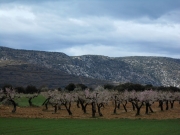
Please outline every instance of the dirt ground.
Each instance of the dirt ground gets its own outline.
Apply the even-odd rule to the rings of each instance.
[[[45,111],[45,107],[17,107],[16,113],[11,113],[11,112],[13,108],[12,106],[6,106],[0,105],[0,117],[8,117],[27,118],[47,118],[45,119],[52,118],[56,119],[61,118],[70,118],[87,119],[92,118],[91,110],[91,106],[89,104],[87,107],[87,112],[88,113],[84,114],[81,108],[77,108],[76,104],[73,104],[71,108],[72,114],[74,115],[70,116],[69,116],[64,106],[61,107],[61,110],[58,110],[56,114],[52,113],[54,112],[53,108],[49,106],[49,109]],[[154,112],[155,113],[145,114],[145,106],[143,106],[140,113],[142,115],[138,116],[135,116],[136,113],[137,112],[132,110],[132,106],[129,102],[127,105],[127,111],[126,113],[121,105],[119,110],[118,108],[117,110],[117,114],[113,114],[113,110],[114,108],[112,104],[113,103],[111,103],[103,108],[102,107],[101,111],[103,115],[102,117],[99,117],[98,113],[96,113],[96,118],[115,119],[121,118],[134,119],[180,119],[180,106],[179,102],[175,102],[174,107],[173,109],[172,109],[161,111],[159,107],[158,108],[158,103],[153,104],[152,107],[152,108]],[[165,104],[164,107],[165,109]]]

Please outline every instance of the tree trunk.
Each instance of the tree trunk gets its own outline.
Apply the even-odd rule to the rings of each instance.
[[[81,106],[84,113],[86,113],[86,108],[88,104],[87,102],[84,106],[84,104],[85,102],[80,99],[79,98],[79,102]]]
[[[114,114],[116,114],[117,106],[117,101],[115,99],[115,103],[114,108],[115,106],[114,110]]]
[[[170,101],[171,107],[172,110],[174,106],[174,100],[172,101]]]
[[[83,109],[84,113],[86,113],[86,108],[88,104],[87,102],[84,106],[84,111]]]
[[[45,104],[46,110],[48,110],[48,104],[47,103]]]
[[[132,101],[128,101],[131,102],[133,109],[134,112],[136,108]]]
[[[67,109],[69,115],[72,115],[72,113],[70,109]]]
[[[71,102],[69,102],[68,112],[70,116],[71,114],[72,116],[72,113],[70,109],[71,107]]]
[[[69,102],[69,107],[67,107],[67,103],[68,102],[64,103],[64,105],[69,115],[72,115],[72,113],[70,109],[71,105],[71,102]]]
[[[57,113],[57,107],[58,109],[57,104],[54,105],[52,105],[54,108],[54,113]]]
[[[160,99],[158,107],[160,108],[161,106],[161,101]]]
[[[149,105],[149,108],[152,114],[154,112],[151,107],[151,105]]]
[[[149,103],[146,103],[146,110],[145,114],[148,114]]]
[[[43,103],[42,106],[45,105],[47,111],[48,109],[48,105],[50,98],[51,97],[47,98]]]
[[[28,101],[30,106],[33,106],[32,101],[32,99],[38,96],[39,95],[35,95],[32,97],[30,97]]]
[[[126,112],[127,112],[126,105],[127,105],[127,101],[126,100],[124,105],[123,103],[123,107]]]
[[[159,102],[159,106],[161,109],[162,112],[163,110],[163,101],[161,99]]]
[[[140,115],[140,109],[142,108],[137,107],[139,108],[135,108],[137,109],[136,116]]]
[[[80,101],[78,99],[77,103],[77,107],[80,108],[79,103],[80,105]]]
[[[14,100],[10,99],[9,101],[13,104],[13,108],[12,113],[15,113],[16,111],[16,107],[17,105]]]
[[[117,106],[118,109],[120,109],[120,103],[118,103]]]
[[[103,104],[97,104],[99,116],[103,116],[100,109],[101,109],[102,105]]]
[[[81,99],[80,102],[83,112],[84,110],[84,103]]]
[[[153,113],[153,111],[150,104],[149,103],[148,101],[146,104],[146,110],[145,114],[148,114],[150,109],[151,113]]]
[[[57,103],[54,107],[55,111],[54,109],[54,113],[58,112],[57,111]]]
[[[95,102],[93,102],[91,103],[92,107],[92,116],[94,119],[96,111],[96,107]]]
[[[32,106],[32,101],[30,101],[34,98],[32,97],[30,97],[28,101],[29,102],[29,106]]]
[[[166,110],[170,109],[169,108],[168,99],[166,102]]]
[[[136,103],[132,102],[135,106],[137,111],[136,114],[136,116],[140,115],[140,110],[143,104],[141,101],[141,103],[138,107],[138,102],[134,102]]]

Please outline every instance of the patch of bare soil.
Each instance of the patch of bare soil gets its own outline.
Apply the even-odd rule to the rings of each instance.
[[[0,117],[8,117],[27,118],[43,118],[47,119],[50,118],[54,119],[65,118],[70,118],[87,119],[92,118],[91,107],[91,105],[88,105],[87,108],[87,112],[88,113],[84,114],[81,108],[77,108],[76,104],[74,103],[71,108],[71,110],[73,115],[71,116],[69,115],[64,106],[62,106],[60,110],[57,111],[57,113],[54,113],[54,108],[53,108],[49,106],[49,110],[45,110],[45,107],[17,107],[16,113],[11,113],[12,109],[12,106],[6,106],[0,105]],[[140,112],[141,115],[135,117],[136,111],[133,111],[132,105],[129,102],[127,105],[127,111],[126,113],[122,106],[120,106],[120,109],[117,109],[117,113],[115,114],[113,114],[113,112],[114,108],[112,103],[111,103],[103,108],[102,107],[101,111],[103,115],[101,118],[98,114],[98,111],[96,114],[96,118],[113,119],[125,118],[130,119],[179,119],[180,117],[180,106],[179,102],[175,102],[174,104],[174,108],[172,110],[169,105],[169,110],[165,110],[165,104],[164,107],[164,111],[161,111],[159,107],[158,108],[158,103],[153,104],[152,107],[154,113],[145,114],[145,106],[143,106]]]

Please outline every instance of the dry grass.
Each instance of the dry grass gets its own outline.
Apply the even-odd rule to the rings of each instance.
[[[71,110],[73,114],[72,116],[69,116],[67,111],[66,110],[62,105],[62,110],[58,110],[56,114],[53,114],[53,108],[49,107],[49,110],[47,111],[43,111],[44,109],[44,107],[17,107],[17,109],[16,113],[11,113],[12,109],[12,107],[10,106],[0,106],[0,117],[9,117],[28,118],[72,118],[87,119],[92,118],[91,113],[91,105],[87,106],[87,114],[84,114],[81,108],[77,108],[76,104],[73,104]],[[127,112],[126,113],[121,105],[121,108],[117,110],[117,114],[113,114],[113,110],[114,108],[112,104],[110,104],[104,108],[102,108],[102,111],[103,117],[99,117],[97,112],[96,115],[97,117],[95,118],[115,119],[121,118],[136,119],[176,119],[180,118],[180,105],[177,101],[176,103],[175,101],[174,108],[172,109],[161,111],[159,107],[158,108],[158,103],[153,104],[152,107],[152,108],[154,112],[155,113],[145,114],[145,106],[142,107],[140,116],[135,116],[136,113],[137,112],[132,110],[132,107],[130,103],[127,104]]]

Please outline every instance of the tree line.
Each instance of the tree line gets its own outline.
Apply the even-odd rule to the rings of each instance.
[[[127,90],[130,91],[134,90],[137,91],[141,91],[153,89],[154,90],[161,91],[159,90],[166,91],[180,91],[180,88],[172,86],[154,86],[150,84],[144,85],[132,83],[127,82],[129,83],[117,84],[119,85],[109,84],[105,84],[103,85],[104,89],[114,90],[121,91]],[[43,90],[43,88],[37,88],[36,86],[32,85],[28,85],[27,87],[23,87],[21,86],[15,87],[15,88],[18,93],[22,93],[29,94],[36,93],[41,91],[45,91],[50,90],[47,88]],[[94,89],[83,84],[79,84],[69,83],[68,85],[63,88],[59,87],[60,88],[56,88],[60,91],[63,90],[72,91],[78,88],[80,88],[82,90],[86,90],[84,89],[88,88],[93,90]],[[5,84],[1,87],[4,91],[6,87],[8,88],[12,88],[13,86],[9,84]]]

